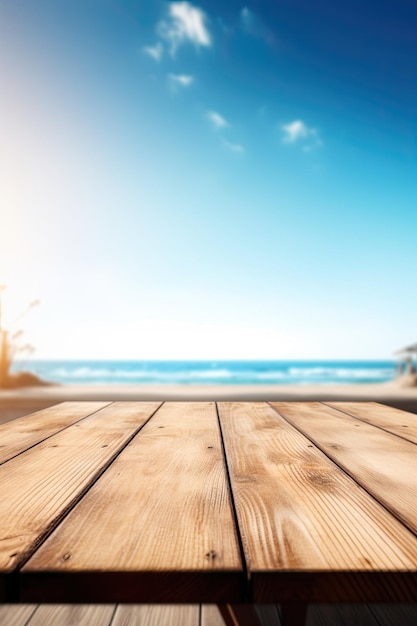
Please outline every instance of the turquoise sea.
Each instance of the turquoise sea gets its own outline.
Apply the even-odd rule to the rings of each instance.
[[[62,360],[38,361],[34,360],[24,363],[15,363],[14,371],[23,370],[30,371],[47,381],[58,383],[97,384],[119,384],[123,383],[148,384],[257,384],[295,384],[299,385],[314,384],[369,383],[385,382],[394,378],[396,365],[394,361],[94,361],[88,360],[72,361]]]

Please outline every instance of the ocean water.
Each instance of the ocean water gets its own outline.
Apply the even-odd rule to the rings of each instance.
[[[58,383],[97,384],[198,384],[295,384],[300,385],[321,384],[375,383],[393,380],[395,373],[395,362],[391,361],[67,361],[63,360],[45,361],[33,361],[23,363],[17,362],[14,366],[14,371],[23,370],[30,371],[47,381]]]

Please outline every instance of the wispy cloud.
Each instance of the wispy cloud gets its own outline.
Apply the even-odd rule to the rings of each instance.
[[[274,46],[276,43],[276,38],[273,32],[264,22],[259,16],[245,6],[241,10],[239,18],[240,26],[245,33],[254,37],[260,38],[267,42],[269,45]]]
[[[214,111],[208,111],[207,116],[210,121],[215,128],[218,129],[224,128],[229,126],[229,124],[225,118],[221,115],[218,113]]]
[[[194,77],[190,75],[181,74],[179,75],[173,74],[169,74],[169,78],[173,85],[177,85],[186,87],[191,85],[194,81]]]
[[[285,143],[303,143],[303,150],[307,152],[312,150],[313,145],[318,146],[322,145],[322,141],[316,128],[309,127],[301,120],[296,120],[288,124],[281,126],[281,129],[284,133],[282,140]]]
[[[154,46],[148,46],[143,48],[143,52],[158,62],[160,61],[163,55],[163,46],[161,42],[157,42]]]
[[[284,132],[284,136],[283,141],[287,143],[293,143],[308,136],[309,130],[303,121],[299,120],[296,120],[286,125],[282,125],[282,129]]]
[[[223,144],[224,146],[231,151],[237,153],[241,153],[245,152],[245,150],[243,146],[239,144],[232,143],[225,140],[224,139]]]
[[[197,46],[211,46],[211,36],[206,25],[206,15],[203,10],[195,6],[188,2],[183,2],[173,2],[168,5],[168,16],[158,24],[158,32],[161,38],[165,39],[169,43],[171,55],[174,55],[178,47],[187,41],[193,43]]]

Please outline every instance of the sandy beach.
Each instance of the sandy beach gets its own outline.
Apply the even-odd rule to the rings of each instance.
[[[346,401],[371,401],[380,402],[401,409],[417,413],[417,387],[401,387],[396,381],[386,383],[368,384],[312,385],[216,385],[212,384],[190,385],[142,385],[138,384],[102,385],[52,385],[0,391],[0,423],[64,401],[146,401],[151,400],[174,401],[207,401],[211,400],[224,401]]]

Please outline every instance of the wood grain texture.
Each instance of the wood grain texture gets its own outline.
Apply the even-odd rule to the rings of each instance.
[[[225,626],[224,622],[219,609],[217,605],[213,604],[202,604],[201,607],[201,622],[200,626]]]
[[[111,626],[199,626],[199,605],[122,605],[118,606]]]
[[[0,626],[180,626],[197,626],[199,605],[119,605],[115,611],[115,605],[81,605],[77,606],[61,605],[57,606],[51,605],[0,605]],[[417,604],[378,605],[317,604],[309,607],[305,626],[415,626],[417,622]],[[257,605],[256,609],[259,615],[262,626],[281,626],[280,608],[272,605]],[[217,605],[201,605],[201,626],[225,626]]]
[[[71,601],[160,602],[216,602],[226,599],[238,601],[242,595],[243,574],[230,500],[215,405],[211,403],[166,403],[154,416],[25,566],[21,574],[22,598],[34,597],[56,601]]]
[[[344,604],[339,605],[335,604],[321,605],[310,605],[305,626],[381,626],[380,622],[375,617],[370,606],[357,604],[348,605]],[[393,620],[389,626],[404,626],[403,622]]]
[[[385,605],[381,604],[379,605],[370,605],[369,609],[375,617],[377,622],[378,626],[416,626],[417,622],[417,604],[413,604]]]
[[[110,626],[115,609],[114,605],[40,605],[26,626]]]
[[[29,619],[36,609],[37,605],[0,605],[0,624],[3,626],[26,626]]]
[[[325,402],[324,404],[351,415],[360,419],[372,425],[376,426],[410,441],[417,444],[417,415],[381,404],[373,402]]]
[[[15,578],[6,578],[39,544],[45,536],[72,506],[156,409],[160,403],[150,402],[146,403],[116,403],[69,427],[4,464],[0,468],[0,600],[4,601],[15,588]]]
[[[282,626],[281,618],[278,610],[276,605],[270,604],[259,604],[261,605],[256,605],[256,609],[260,618],[261,624],[263,626]]]
[[[353,418],[337,410],[320,403],[297,403],[272,403],[273,407],[297,428],[306,435],[361,485],[408,526],[413,532],[417,532],[417,508],[416,504],[417,484],[417,451],[414,444],[364,422]]]
[[[343,601],[347,602],[388,599],[417,598],[417,538],[332,462],[307,439],[264,403],[218,403],[234,497],[247,565],[250,572],[254,602]]]
[[[256,610],[255,605],[251,604],[227,604],[221,605],[221,603],[218,607],[226,626],[262,626],[258,613]]]
[[[108,405],[108,402],[65,402],[52,407],[48,408],[0,425],[0,464],[3,463],[61,430]]]

